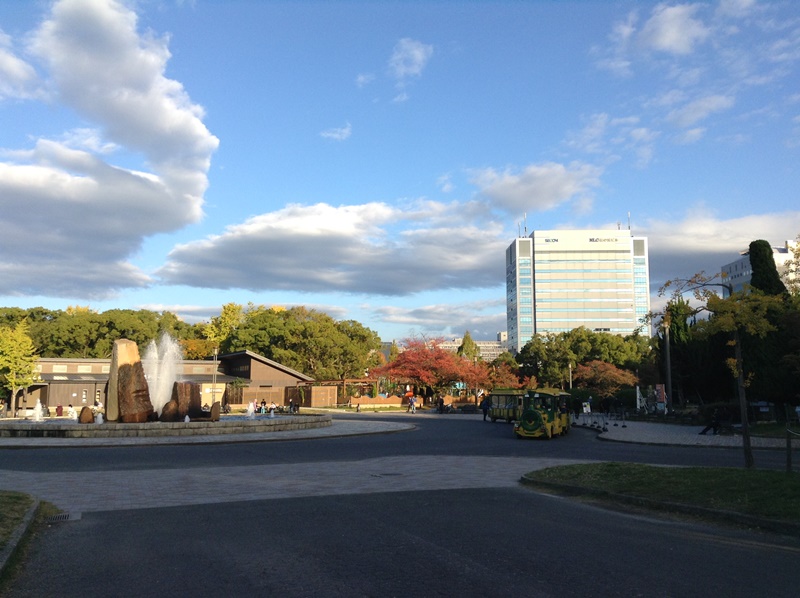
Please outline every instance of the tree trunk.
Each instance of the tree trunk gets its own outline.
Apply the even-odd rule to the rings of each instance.
[[[742,426],[742,436],[745,464],[745,468],[754,468],[754,460],[752,450],[748,419],[748,413],[743,368],[743,363],[740,339],[738,330],[734,331],[735,355],[737,372],[737,380],[738,394]]]

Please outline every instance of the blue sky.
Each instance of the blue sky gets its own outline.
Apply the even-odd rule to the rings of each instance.
[[[325,2],[64,0],[57,2],[12,0],[0,3],[0,306],[169,309],[190,322],[208,320],[226,303],[311,307],[339,319],[356,319],[388,340],[420,335],[490,339],[505,328],[504,251],[518,234],[537,229],[627,227],[649,238],[653,295],[666,279],[719,270],[756,238],[779,245],[800,235],[800,4],[792,1],[725,0],[695,3],[630,1],[426,2]]]

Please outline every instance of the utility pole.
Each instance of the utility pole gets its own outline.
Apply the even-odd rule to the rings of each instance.
[[[667,413],[669,413],[673,410],[672,393],[671,351],[670,344],[670,316],[668,311],[666,311],[664,319],[665,345],[665,359],[667,404]]]

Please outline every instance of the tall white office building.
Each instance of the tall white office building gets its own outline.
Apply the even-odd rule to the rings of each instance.
[[[516,238],[506,251],[507,321],[508,347],[512,353],[518,352],[535,334],[559,333],[583,326],[591,330],[624,335],[641,329],[648,330],[641,320],[650,310],[648,243],[646,237],[634,237],[629,230],[548,230],[534,232],[528,237]]]

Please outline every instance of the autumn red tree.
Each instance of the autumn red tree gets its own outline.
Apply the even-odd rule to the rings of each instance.
[[[477,402],[478,389],[485,389],[491,386],[490,377],[490,369],[487,363],[479,360],[477,361],[460,357],[461,381],[465,382],[468,389],[475,390],[472,394]]]
[[[371,375],[376,376],[384,376],[396,382],[408,382],[420,387],[429,386],[435,390],[443,390],[464,379],[466,371],[464,367],[467,361],[440,347],[441,339],[433,340],[407,339],[403,343],[403,349],[396,358],[386,365],[372,370]]]
[[[524,383],[519,380],[518,369],[513,369],[511,365],[507,363],[501,362],[491,367],[489,374],[489,383],[492,388],[521,388],[526,387]]]
[[[636,384],[637,378],[633,373],[619,368],[607,362],[595,360],[582,365],[578,365],[573,375],[573,379],[578,386],[591,389],[601,398],[609,398],[615,395],[623,386],[632,386]]]

